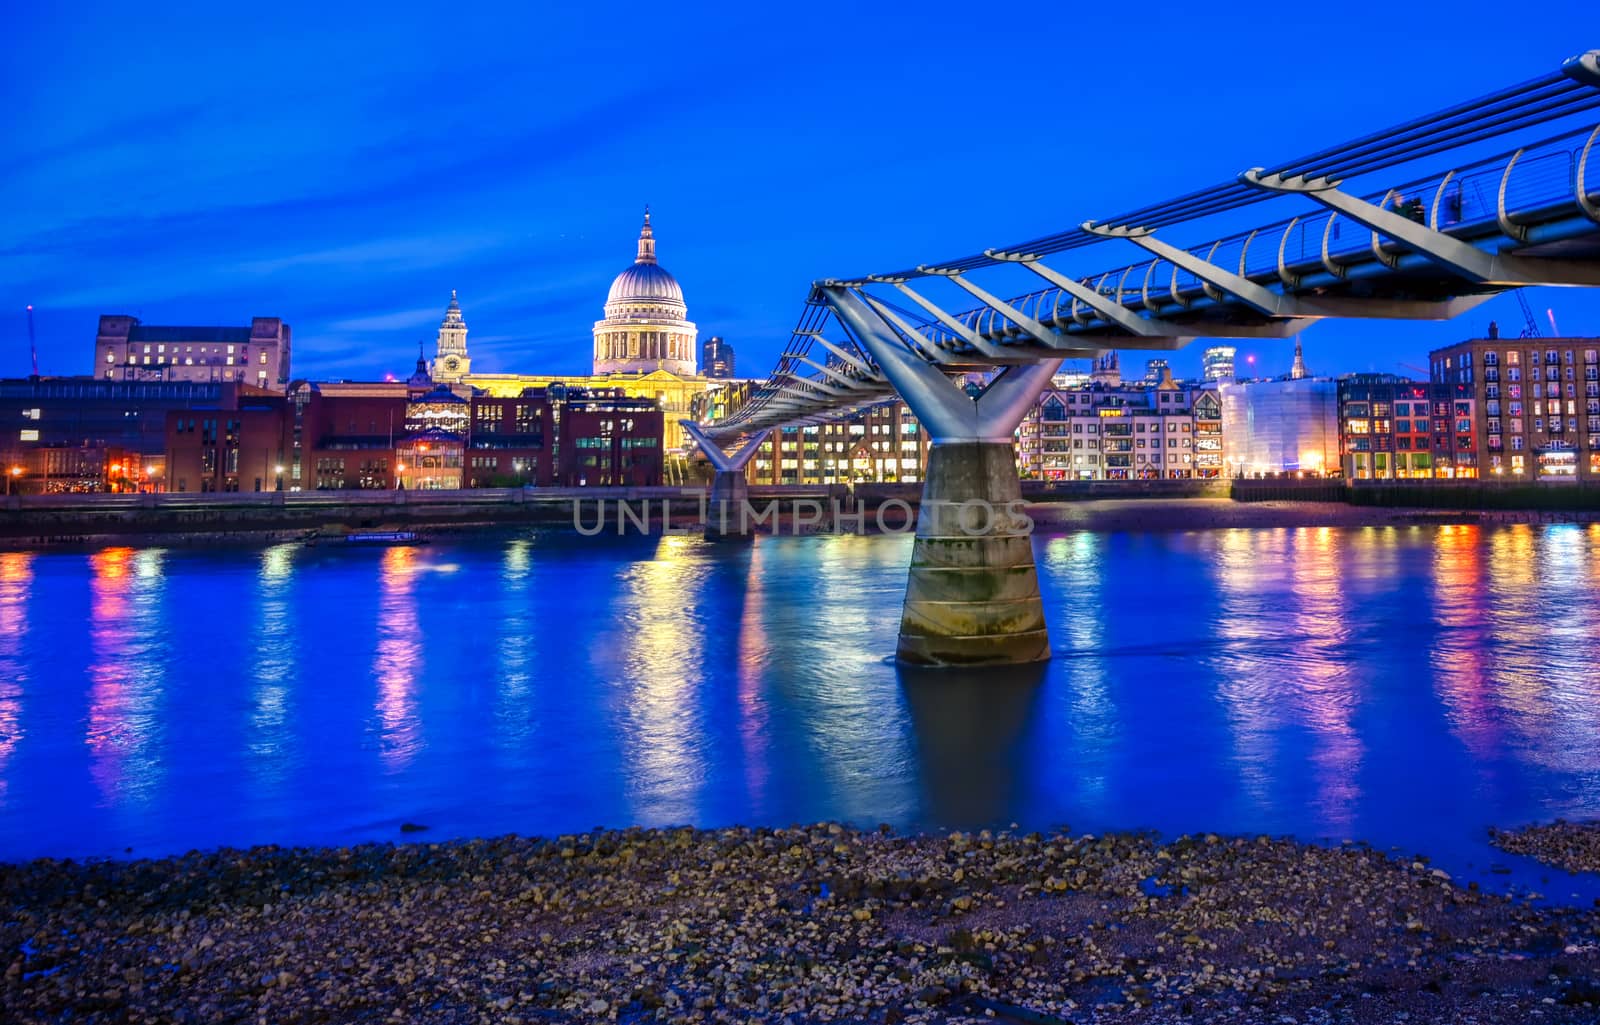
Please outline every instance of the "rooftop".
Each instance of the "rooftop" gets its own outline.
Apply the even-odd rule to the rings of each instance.
[[[170,342],[235,343],[250,343],[252,336],[252,329],[248,327],[200,326],[158,326],[142,324],[133,326],[129,333],[129,341]]]

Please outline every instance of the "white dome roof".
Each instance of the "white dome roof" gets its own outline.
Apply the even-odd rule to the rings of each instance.
[[[606,314],[607,318],[636,316],[641,313],[666,319],[681,320],[686,318],[686,308],[682,290],[675,278],[657,262],[649,211],[647,206],[639,240],[636,261],[614,279],[607,297]],[[628,308],[655,307],[649,311]]]
[[[636,262],[616,277],[611,285],[606,304],[633,302],[660,303],[665,302],[684,306],[683,292],[673,275],[653,260],[649,262]]]

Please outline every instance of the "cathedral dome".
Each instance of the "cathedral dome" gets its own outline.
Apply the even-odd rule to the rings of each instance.
[[[662,313],[681,319],[687,313],[682,290],[675,278],[657,262],[649,211],[647,207],[639,240],[636,262],[615,278],[609,291],[606,303],[607,316],[627,316],[626,307],[643,306],[663,308]]]
[[[688,320],[682,289],[674,277],[658,264],[648,206],[638,243],[637,260],[613,281],[604,308],[604,318],[594,325],[594,374],[648,374],[660,371],[686,378],[695,376],[696,326]]]
[[[613,281],[607,299],[607,304],[634,302],[658,303],[663,302],[684,306],[682,289],[671,274],[652,259],[648,262],[640,261],[629,267]]]

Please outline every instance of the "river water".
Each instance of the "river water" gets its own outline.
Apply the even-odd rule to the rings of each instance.
[[[311,844],[581,830],[595,825],[784,824],[828,819],[911,828],[1003,826],[1292,834],[1425,852],[1456,872],[1485,870],[1485,827],[1600,813],[1600,525],[1064,533],[1034,539],[1056,657],[1038,672],[912,674],[892,664],[909,537],[762,538],[747,546],[679,537],[579,538],[568,532],[486,536],[415,548],[345,551],[284,545],[261,550],[107,549],[91,553],[0,553],[0,858],[158,855],[220,845]]]

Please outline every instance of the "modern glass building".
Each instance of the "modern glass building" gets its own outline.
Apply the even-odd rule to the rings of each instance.
[[[1232,381],[1235,377],[1235,362],[1236,350],[1234,346],[1220,345],[1207,347],[1202,354],[1203,372],[1203,379],[1208,382],[1219,382]]]
[[[1334,380],[1309,378],[1222,384],[1220,388],[1225,459],[1229,475],[1249,477],[1282,474],[1322,475],[1340,470],[1340,436],[1338,414],[1338,385]]]

